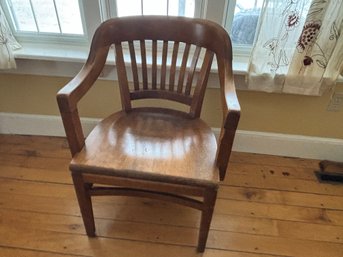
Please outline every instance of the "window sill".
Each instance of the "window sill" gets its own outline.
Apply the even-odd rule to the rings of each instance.
[[[33,44],[25,43],[22,47],[14,52],[18,69],[8,70],[0,70],[0,73],[25,74],[33,75],[65,77],[73,77],[78,73],[88,57],[89,47],[83,46],[70,46],[56,45],[49,44],[49,47],[42,44]],[[240,80],[237,84],[239,89],[245,89],[244,76],[247,72],[247,66],[248,58],[243,56],[234,57],[233,68],[235,76],[235,80]],[[114,54],[110,50],[106,65],[99,79],[106,80],[116,80],[117,76],[114,61]],[[219,88],[219,82],[217,76],[217,70],[216,63],[215,61],[209,79],[209,88]]]
[[[45,45],[33,44],[26,43],[22,48],[15,51],[14,53],[16,60],[21,60],[34,61],[36,60],[41,61],[64,62],[69,62],[84,63],[88,56],[89,51],[89,47],[83,46],[66,46],[54,44],[49,44],[49,48]],[[234,57],[233,68],[235,74],[246,74],[247,70],[248,62],[249,57],[241,55]],[[112,65],[114,62],[114,57],[109,54],[107,62],[108,65]],[[214,64],[213,71],[214,72],[216,71],[216,67]]]
[[[23,74],[49,76],[72,77],[77,74],[88,57],[89,47],[83,46],[76,46],[50,45],[47,48],[46,45],[30,44],[25,43],[22,48],[17,50],[14,52],[17,64],[17,69],[11,70],[2,70],[0,73],[6,73]],[[242,55],[235,55],[233,61],[233,71],[235,75],[236,85],[238,89],[246,89],[244,77],[247,74],[249,57]],[[109,55],[106,66],[100,78],[104,80],[111,80],[116,79],[116,74],[114,65],[114,56],[110,54]],[[215,64],[211,71],[212,78],[217,72],[216,65]],[[210,87],[218,88],[218,83],[216,82],[212,83],[210,82]],[[339,76],[337,82],[343,83],[343,77]]]
[[[49,48],[45,45],[24,43],[21,49],[15,50],[14,54],[16,59],[32,60],[47,61],[51,61],[74,62],[83,62],[87,59],[89,48],[87,47],[74,46],[70,45],[66,46],[62,45],[49,44]]]

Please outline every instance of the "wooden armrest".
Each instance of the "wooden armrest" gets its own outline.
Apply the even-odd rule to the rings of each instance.
[[[219,139],[219,146],[217,152],[217,165],[219,169],[220,173],[220,180],[224,180],[226,173],[227,168],[235,135],[240,117],[240,107],[235,88],[233,77],[233,75],[225,71],[219,75],[220,77],[222,98],[223,114],[223,122]]]
[[[77,107],[79,100],[87,93],[99,76],[105,64],[109,47],[105,47],[98,49],[96,42],[92,42],[92,45],[90,53],[86,63],[82,68],[78,74],[57,93],[57,100],[62,119],[72,156],[81,150],[84,145],[84,136]]]
[[[57,94],[57,99],[59,106],[61,112],[71,112],[77,108],[77,104],[82,97],[86,94],[97,78],[97,76],[91,76],[92,70],[92,66],[88,64],[85,64],[77,75],[61,89],[59,91]]]
[[[224,88],[224,92],[222,93],[223,97],[223,113],[224,117],[223,126],[226,129],[231,129],[233,124],[232,125],[233,119],[232,121],[233,116],[235,116],[237,120],[237,125],[239,120],[240,112],[240,105],[237,96],[234,83],[233,78],[231,79],[226,81]]]
[[[72,156],[81,150],[84,145],[84,136],[79,115],[78,113],[77,104],[82,97],[89,89],[92,85],[89,80],[90,68],[85,65],[78,74],[57,93],[57,100],[63,123]]]

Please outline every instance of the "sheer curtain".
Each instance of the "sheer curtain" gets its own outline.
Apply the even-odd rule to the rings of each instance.
[[[249,66],[248,87],[255,90],[260,90],[270,92],[281,92],[308,95],[320,95],[327,89],[333,86],[342,68],[343,62],[343,1],[327,0],[265,0],[261,13],[257,34],[257,38],[254,44]]]
[[[21,47],[14,37],[7,22],[6,18],[2,9],[0,5],[0,69],[7,69],[16,68],[16,65],[13,53],[13,50],[17,49]]]

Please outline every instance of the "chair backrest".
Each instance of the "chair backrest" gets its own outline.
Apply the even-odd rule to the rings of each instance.
[[[104,65],[110,46],[114,44],[117,71],[123,109],[127,111],[131,109],[131,101],[136,99],[149,98],[160,98],[175,101],[189,106],[189,115],[193,118],[199,117],[214,54],[217,57],[219,77],[224,78],[226,72],[231,72],[231,63],[232,57],[230,40],[225,30],[220,26],[210,21],[177,17],[153,16],[137,16],[111,19],[101,24],[94,35],[88,62],[93,65]],[[127,77],[131,77],[133,82],[131,86]]]

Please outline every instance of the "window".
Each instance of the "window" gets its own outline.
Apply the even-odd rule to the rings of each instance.
[[[203,3],[207,0],[106,0],[0,0],[0,3],[6,14],[7,18],[16,37],[20,42],[31,41],[45,42],[50,40],[52,43],[54,40],[67,42],[74,41],[79,42],[87,38],[89,43],[94,31],[101,21],[114,17],[120,17],[132,15],[165,15],[195,17],[200,17],[203,9]]]
[[[7,3],[11,11],[14,27],[16,32],[52,33],[61,34],[71,34],[82,35],[84,34],[82,24],[79,5],[77,0],[61,0],[57,1],[53,0],[49,1],[43,0],[7,0]]]
[[[168,15],[179,16],[194,17],[195,5],[195,0],[162,0],[158,1],[154,0],[130,0],[132,1],[124,0],[116,0],[117,8],[117,16],[119,17],[133,15]]]
[[[2,6],[7,15],[8,20],[16,37],[21,41],[25,41],[27,39],[36,39],[40,41],[45,38],[49,38],[53,39],[60,38],[69,39],[73,38],[79,40],[83,39],[85,35],[84,25],[82,19],[80,6],[78,0],[5,0]]]
[[[249,54],[250,51],[255,38],[257,26],[261,10],[263,4],[263,0],[238,0],[234,1],[229,1],[227,5],[227,11],[225,17],[225,27],[229,33],[234,47],[237,53]]]
[[[119,17],[139,15],[166,15],[175,16],[196,17],[200,17],[202,6],[203,0],[139,0],[101,0],[102,6],[102,15],[103,19],[106,19],[114,17]]]
[[[0,4],[4,10],[16,38],[25,48],[25,44],[34,44],[40,47],[48,48],[54,45],[55,48],[72,45],[76,47],[82,47],[87,50],[95,30],[102,21],[114,17],[121,17],[131,15],[164,15],[192,17],[209,19],[223,25],[230,34],[233,44],[235,54],[240,53],[244,55],[248,55],[255,36],[255,32],[263,0],[0,0]]]

